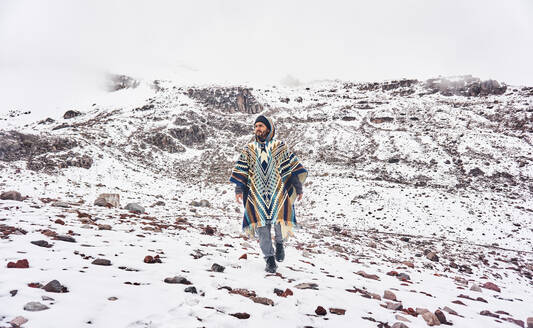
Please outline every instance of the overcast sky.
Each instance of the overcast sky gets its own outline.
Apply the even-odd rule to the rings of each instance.
[[[104,72],[121,73],[143,78],[169,78],[192,83],[246,83],[253,84],[278,83],[289,75],[304,83],[320,79],[335,79],[363,81],[470,74],[486,79],[490,78],[516,85],[533,85],[533,1],[528,0],[360,1],[294,1],[200,1],[94,1],[51,1],[0,0],[0,91],[16,101],[34,88],[45,88],[48,94],[58,98],[58,88],[71,95],[75,89],[94,87],[100,83]]]

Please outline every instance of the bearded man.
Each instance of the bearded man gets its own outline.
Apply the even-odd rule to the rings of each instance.
[[[276,261],[280,262],[284,260],[285,255],[283,243],[292,234],[292,229],[297,226],[293,202],[300,201],[303,195],[302,186],[307,176],[307,171],[283,141],[275,139],[275,127],[272,121],[261,114],[255,121],[254,128],[255,136],[254,141],[248,143],[241,153],[231,175],[230,181],[236,184],[235,193],[237,202],[244,205],[243,231],[252,236],[257,236],[266,262],[266,272],[275,273],[277,268]],[[276,250],[272,246],[271,228],[274,224]]]

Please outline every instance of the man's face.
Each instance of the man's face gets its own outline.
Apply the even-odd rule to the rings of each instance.
[[[257,122],[256,124],[255,122],[254,131],[256,136],[262,139],[265,139],[268,135],[269,131],[265,124],[261,122]]]

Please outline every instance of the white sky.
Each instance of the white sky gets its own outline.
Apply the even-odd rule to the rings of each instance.
[[[509,0],[357,1],[277,1],[150,1],[0,0],[0,72],[1,112],[6,112],[6,106],[25,106],[35,110],[37,100],[42,104],[66,104],[90,90],[101,89],[104,72],[121,73],[143,78],[169,78],[192,83],[247,83],[252,85],[277,83],[289,75],[303,82],[321,79],[337,79],[363,81],[470,74],[486,79],[491,78],[514,85],[533,85],[533,0]]]

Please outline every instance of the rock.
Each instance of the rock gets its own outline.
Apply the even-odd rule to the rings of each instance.
[[[128,203],[125,208],[127,210],[136,213],[140,214],[145,213],[145,208],[140,205],[141,204],[135,203]]]
[[[388,290],[385,290],[383,297],[384,299],[388,299],[393,301],[397,301],[396,296],[394,293]]]
[[[429,326],[436,326],[440,325],[440,322],[436,315],[429,311],[428,311],[421,314],[423,318]]]
[[[493,317],[495,318],[499,318],[499,315],[491,312],[487,310],[484,310],[480,312],[480,315]]]
[[[406,281],[410,280],[410,276],[408,274],[404,273],[400,273],[397,275],[396,276],[399,280]]]
[[[0,194],[0,199],[3,200],[9,200],[22,201],[22,197],[20,193],[16,191],[8,191],[6,192],[2,192],[4,193]]]
[[[24,306],[24,310],[33,312],[37,311],[41,311],[49,309],[49,307],[45,305],[38,302],[30,302],[25,305]]]
[[[21,268],[19,269],[29,268],[29,263],[27,259],[21,259],[23,260],[18,260],[15,262],[10,262],[7,264],[7,268]]]
[[[97,199],[95,200],[94,205],[101,206],[115,207],[118,208],[120,207],[120,195],[118,194],[104,193],[99,195]]]
[[[216,229],[208,225],[204,228],[203,229],[203,234],[210,235],[210,236],[215,234],[216,230]]]
[[[191,285],[192,283],[184,277],[178,276],[174,276],[176,277],[169,277],[164,279],[164,282],[167,283],[174,284],[178,284]]]
[[[399,322],[394,323],[391,327],[392,328],[408,328],[408,326],[404,325],[406,324]]]
[[[315,309],[315,313],[318,315],[323,316],[327,314],[327,312],[325,308],[321,306],[319,306]]]
[[[470,290],[478,292],[482,292],[481,288],[478,285],[474,283],[471,287]]]
[[[109,297],[108,300],[110,301],[114,301],[118,300],[118,298],[113,296],[111,297]]]
[[[69,119],[82,115],[81,112],[73,110],[69,110],[65,112],[63,116],[64,119]]]
[[[209,207],[211,206],[209,202],[210,201],[204,200],[200,200],[202,201],[193,201],[189,204],[192,206],[199,207]]]
[[[162,263],[161,259],[160,259],[159,255],[157,255],[154,257],[147,255],[144,259],[144,263],[152,264],[155,263]]]
[[[17,296],[18,290],[12,290],[9,292],[12,297],[14,297],[16,294]]]
[[[193,286],[191,286],[186,288],[185,287],[184,292],[190,293],[197,294],[197,289]]]
[[[212,271],[217,272],[224,272],[225,268],[225,267],[220,265],[216,263],[214,263],[211,268]]]
[[[528,317],[527,320],[527,328],[533,328],[533,317]]]
[[[54,237],[54,240],[58,240],[62,241],[75,243],[76,241],[73,237],[66,235],[58,235]]]
[[[425,308],[419,308],[417,307],[415,311],[417,314],[421,314],[427,312],[429,312],[429,310]]]
[[[372,248],[376,248],[377,246],[378,245],[374,242],[372,241],[368,243],[368,247]]]
[[[251,296],[250,298],[253,302],[265,305],[274,306],[274,302],[270,299],[265,297],[261,297]]]
[[[230,315],[235,317],[239,319],[246,319],[250,318],[250,314],[246,313],[232,313],[234,314],[230,314]]]
[[[65,208],[69,208],[71,207],[68,203],[59,201],[58,202],[54,202],[52,205],[52,206],[57,207]]]
[[[99,224],[97,226],[99,231],[100,230],[112,230],[112,229],[111,225],[107,224]]]
[[[410,261],[402,261],[401,263],[405,265],[410,268],[414,268],[414,263]]]
[[[450,308],[446,306],[442,309],[445,311],[453,315],[458,315],[457,312]]]
[[[364,277],[368,279],[377,280],[379,280],[379,277],[377,275],[373,274],[368,274],[363,271],[359,271],[355,274],[357,274]]]
[[[495,284],[491,282],[486,282],[486,283],[481,286],[481,287],[492,290],[497,292],[501,292],[501,289]]]
[[[243,259],[247,259],[247,254],[246,253],[242,255],[239,257],[239,260]]]
[[[395,314],[395,319],[398,320],[405,322],[411,322],[410,320],[402,316],[397,314],[396,316]]]
[[[314,283],[301,283],[297,285],[296,284],[295,288],[302,289],[309,289],[318,290],[318,284]]]
[[[27,322],[29,320],[21,316],[18,316],[9,322],[13,327],[20,327]]]
[[[392,302],[386,302],[386,306],[384,306],[388,309],[396,311],[397,310],[401,310],[403,308],[403,304],[402,306],[401,302],[396,303]]]
[[[344,315],[346,311],[345,309],[333,308],[329,308],[330,313],[338,315]]]
[[[437,262],[439,262],[439,258],[436,254],[435,252],[430,252],[426,255],[426,259],[427,258],[432,261]]]
[[[152,205],[152,207],[159,206],[164,206],[167,204],[163,201],[158,201]]]
[[[44,290],[48,292],[59,293],[64,293],[68,292],[68,289],[64,286],[62,286],[58,280],[52,280],[43,287]]]
[[[54,223],[62,225],[65,225],[65,222],[63,220],[59,219],[58,219],[54,221]]]
[[[112,265],[111,261],[107,259],[103,259],[99,258],[100,259],[96,259],[91,263],[94,265],[106,266],[110,266]]]
[[[435,315],[438,319],[441,324],[443,324],[447,323],[446,317],[445,317],[444,313],[440,310],[436,310],[434,314],[435,314]]]
[[[44,301],[54,301],[56,300],[52,298],[45,295],[44,295],[40,298]]]

